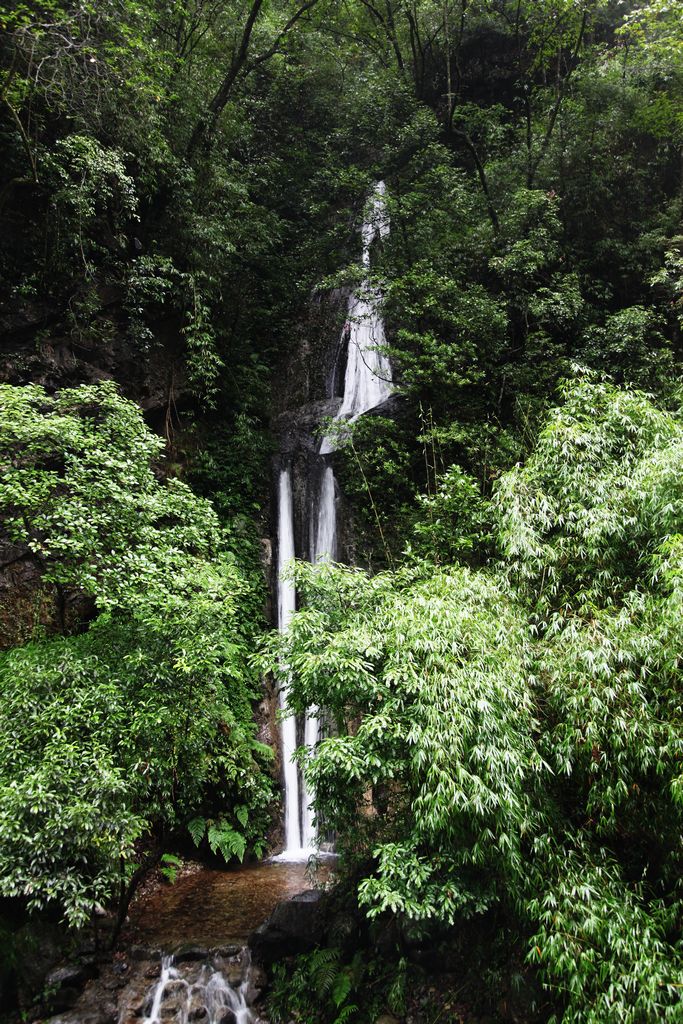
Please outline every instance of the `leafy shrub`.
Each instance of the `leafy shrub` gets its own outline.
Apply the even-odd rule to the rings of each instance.
[[[272,752],[256,740],[252,712],[256,680],[246,662],[253,626],[241,605],[249,590],[225,544],[213,507],[176,479],[160,484],[151,460],[160,458],[161,443],[145,427],[139,410],[107,384],[80,388],[48,398],[40,388],[1,389],[0,448],[6,482],[0,497],[0,509],[13,542],[34,555],[47,583],[91,596],[97,616],[83,635],[37,640],[1,655],[0,830],[0,893],[24,899],[31,909],[57,904],[72,924],[83,924],[95,902],[107,902],[132,873],[138,840],[182,827],[200,812],[220,809],[237,839],[216,846],[226,858],[262,843],[272,786],[265,768]]]
[[[680,836],[683,826],[680,668],[683,561],[683,416],[657,407],[644,393],[622,391],[584,374],[565,388],[564,404],[552,413],[528,462],[500,478],[494,504],[501,564],[478,570],[421,564],[372,577],[357,569],[301,566],[295,572],[305,603],[286,634],[269,638],[264,648],[267,665],[290,678],[289,702],[296,712],[315,704],[328,707],[335,729],[311,751],[300,751],[319,814],[336,833],[347,867],[361,873],[358,898],[370,918],[389,913],[422,924],[424,934],[494,908],[528,935],[530,960],[553,997],[557,1016],[568,1024],[680,1019],[680,986],[683,975]],[[443,483],[462,495],[466,528],[473,495],[457,472]]]

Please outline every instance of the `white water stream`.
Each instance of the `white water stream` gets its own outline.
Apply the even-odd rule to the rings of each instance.
[[[358,292],[351,293],[344,333],[347,338],[347,356],[342,403],[334,419],[335,423],[356,421],[363,414],[377,407],[392,394],[391,364],[382,350],[386,344],[384,324],[379,311],[379,295],[365,278]],[[365,269],[370,269],[372,245],[376,237],[384,238],[390,230],[384,202],[385,187],[383,182],[378,182],[371,197],[362,229],[363,250],[361,263]],[[339,432],[333,431],[321,441],[320,454],[325,455],[334,451],[339,441]]]
[[[281,632],[286,631],[296,608],[296,593],[293,581],[287,577],[285,570],[295,558],[293,503],[291,472],[289,468],[282,468],[279,478],[278,514],[278,627]],[[285,830],[285,850],[281,856],[287,859],[299,859],[308,855],[301,830],[299,772],[294,756],[297,745],[297,723],[294,714],[283,718],[281,724],[281,738],[284,784]],[[283,683],[280,692],[280,709],[286,708],[288,687]]]
[[[350,295],[347,321],[343,331],[340,349],[347,352],[342,402],[334,421],[351,423],[386,400],[392,394],[391,367],[388,358],[381,350],[386,344],[384,325],[379,312],[379,294],[371,288],[366,277],[359,291]],[[311,798],[297,765],[292,759],[296,744],[297,723],[293,715],[282,720],[282,754],[284,767],[285,849],[279,858],[289,860],[307,859],[316,849],[317,832],[310,805]],[[314,563],[337,557],[336,484],[333,468],[328,457],[343,440],[336,429],[322,439],[319,453],[322,463],[317,492],[311,503],[309,530],[309,560]],[[280,469],[278,524],[278,628],[283,631],[287,629],[296,606],[296,594],[293,582],[283,576],[283,570],[295,557],[292,485],[290,467]],[[385,182],[378,182],[369,200],[362,228],[362,265],[369,270],[373,243],[377,237],[384,238],[390,229],[384,201]],[[304,723],[304,743],[311,749],[318,742],[320,730],[320,709],[310,708]],[[280,691],[281,708],[286,705],[287,688],[285,684]]]
[[[202,965],[198,976],[192,981],[182,975],[182,967],[174,965],[173,956],[162,957],[160,977],[150,993],[143,1024],[187,1024],[191,1020],[199,1019],[205,1024],[252,1024],[254,1016],[248,1004],[250,981],[250,965],[247,949],[243,954],[242,977],[238,985],[232,985],[223,972],[207,964]]]

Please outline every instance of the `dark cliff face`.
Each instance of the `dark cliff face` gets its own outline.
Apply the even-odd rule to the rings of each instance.
[[[293,325],[291,342],[274,371],[272,397],[273,430],[278,438],[280,450],[287,451],[305,442],[311,417],[334,414],[323,411],[322,405],[341,393],[337,376],[340,368],[338,357],[339,344],[347,311],[350,288],[340,288],[326,293],[313,293],[299,325]],[[294,432],[300,436],[295,440],[287,435]],[[300,419],[301,427],[295,425]]]
[[[313,294],[304,315],[292,332],[292,346],[276,370],[273,379],[271,428],[277,453],[272,460],[271,515],[272,550],[277,552],[277,484],[279,471],[288,466],[292,475],[295,547],[297,558],[310,559],[311,524],[315,525],[316,507],[324,465],[318,453],[325,423],[336,415],[341,405],[346,365],[344,331],[352,289],[347,285],[324,293]],[[353,509],[337,484],[336,492],[337,528],[336,560],[349,564],[361,564],[355,537]],[[405,418],[407,411],[397,396],[392,396],[367,415],[377,415],[392,419]],[[277,556],[271,562],[271,593],[275,595],[277,584]],[[390,342],[396,325],[388,325],[387,335]],[[333,466],[340,458],[332,456]]]
[[[32,383],[43,385],[50,393],[63,388],[110,379],[118,383],[122,393],[140,405],[152,426],[162,421],[170,401],[186,405],[190,400],[183,360],[183,343],[178,322],[168,318],[156,324],[156,341],[143,349],[129,333],[118,290],[113,288],[101,289],[101,304],[87,322],[69,323],[62,312],[49,303],[27,302],[0,313],[0,381],[17,385]]]

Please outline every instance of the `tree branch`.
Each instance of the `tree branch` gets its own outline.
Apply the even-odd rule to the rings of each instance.
[[[548,149],[564,96],[567,84],[576,66],[578,54],[584,37],[588,19],[588,10],[584,9],[581,23],[575,45],[571,55],[567,72],[563,80],[560,74],[560,64],[561,54],[558,54],[557,87],[557,96],[549,117],[548,124],[536,159],[529,162],[527,178],[527,187],[532,187],[539,167]]]
[[[215,128],[217,121],[229,98],[233,86],[247,59],[252,34],[254,27],[262,8],[264,0],[253,0],[242,34],[238,49],[233,55],[230,66],[217,91],[209,104],[206,114],[200,118],[190,138],[186,152],[187,159],[191,159],[199,144],[209,136]]]
[[[186,152],[187,159],[191,159],[200,143],[210,139],[215,131],[220,116],[227,104],[236,81],[241,73],[246,76],[259,66],[272,58],[279,48],[283,39],[304,14],[316,5],[320,0],[306,0],[289,19],[277,36],[273,44],[264,52],[251,60],[248,59],[252,33],[262,8],[264,0],[254,0],[243,31],[239,47],[232,60],[228,71],[208,107],[207,112],[198,122],[189,141]]]
[[[468,133],[460,129],[454,128],[452,124],[449,127],[450,132],[458,136],[462,139],[473,158],[484,197],[486,202],[488,215],[495,235],[498,235],[500,228],[500,222],[492,198],[489,188],[484,165],[474,144]]]
[[[39,184],[37,169],[37,163],[31,148],[27,134],[17,112],[9,101],[6,96],[2,96],[2,100],[10,112],[21,137],[23,146],[30,164],[34,183]]]

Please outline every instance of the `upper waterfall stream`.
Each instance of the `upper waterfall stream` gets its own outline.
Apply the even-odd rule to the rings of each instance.
[[[346,350],[346,364],[342,402],[334,419],[334,423],[353,422],[385,401],[392,393],[391,363],[383,350],[386,345],[384,324],[379,311],[379,293],[372,288],[366,275],[359,290],[352,293],[349,299],[347,322],[344,327],[341,350]],[[388,234],[389,225],[384,202],[385,184],[379,181],[371,197],[362,229],[363,250],[361,263],[366,270],[370,269],[372,247],[377,236],[383,238]],[[339,439],[335,431],[321,439],[320,454],[327,455],[334,451]]]
[[[391,364],[383,350],[386,343],[384,326],[379,309],[379,292],[371,287],[368,272],[359,290],[351,294],[338,356],[346,355],[346,364],[341,405],[334,419],[335,423],[351,423],[381,404],[392,394]],[[285,716],[281,728],[285,816],[285,848],[280,857],[287,860],[305,859],[316,850],[317,830],[311,807],[312,796],[293,757],[297,744],[297,723],[294,716]],[[337,486],[330,458],[340,440],[337,429],[322,437],[317,458],[317,471],[309,477],[310,507],[308,560],[314,563],[337,558]],[[278,628],[283,631],[287,629],[296,605],[295,586],[284,571],[296,555],[294,537],[294,510],[291,466],[280,467],[278,487],[278,575],[277,590]],[[374,241],[388,235],[389,225],[384,198],[386,185],[381,181],[376,184],[367,204],[362,229],[362,266],[369,272]],[[302,742],[309,748],[315,747],[320,735],[320,708],[309,708],[303,726]],[[280,706],[285,709],[287,701],[287,685],[283,685],[280,695]]]

